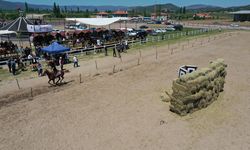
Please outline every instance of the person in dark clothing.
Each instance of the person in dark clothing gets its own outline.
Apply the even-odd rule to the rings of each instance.
[[[105,52],[105,56],[108,56],[108,53],[107,48],[108,47],[104,46]]]
[[[113,57],[117,57],[116,53],[116,49],[114,47],[113,49]]]
[[[43,72],[42,66],[40,62],[38,62],[37,68],[38,72],[38,76],[42,76],[42,72]]]
[[[64,61],[62,57],[59,58],[59,64],[62,71],[63,69]]]
[[[8,65],[9,72],[11,73],[12,72],[11,67],[11,59],[8,59],[7,65]]]
[[[16,75],[16,64],[15,60],[12,60],[11,62],[11,66],[13,75]]]

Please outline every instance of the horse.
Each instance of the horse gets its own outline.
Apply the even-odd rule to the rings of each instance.
[[[64,71],[63,70],[59,71],[55,74],[54,72],[51,72],[46,69],[43,74],[43,75],[47,75],[49,80],[48,82],[51,86],[53,84],[50,83],[52,80],[54,85],[58,85],[59,80],[60,82],[61,83],[64,78]],[[55,79],[58,78],[58,79],[55,83]]]

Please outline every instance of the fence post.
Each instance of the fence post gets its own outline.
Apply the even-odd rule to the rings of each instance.
[[[82,83],[82,78],[80,73],[79,78],[80,83]]]
[[[115,73],[115,69],[116,65],[114,65],[113,68],[113,73]]]
[[[17,82],[18,89],[21,89],[17,78],[16,80],[16,84]]]
[[[157,46],[155,46],[156,52],[156,61],[158,59],[158,55]]]
[[[98,69],[97,61],[95,59],[95,65],[97,71]]]

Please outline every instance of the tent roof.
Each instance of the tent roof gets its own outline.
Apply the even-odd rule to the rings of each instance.
[[[47,47],[41,49],[42,51],[52,54],[62,53],[63,52],[70,51],[70,48],[65,47],[57,43],[58,42],[53,42],[52,44]]]
[[[74,21],[89,25],[100,26],[104,26],[109,25],[118,21],[124,20],[128,20],[128,18],[124,17],[116,17],[114,18],[66,18],[67,21]]]
[[[0,31],[0,35],[13,34],[18,34],[14,31],[2,30],[0,30]]]
[[[27,24],[33,24],[32,22],[28,20],[24,17],[20,17],[16,19],[0,29],[2,30],[6,30],[20,32],[28,32],[27,28]]]
[[[250,14],[250,10],[243,10],[235,12],[230,12],[230,14]]]

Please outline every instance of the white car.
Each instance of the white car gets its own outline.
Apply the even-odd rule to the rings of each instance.
[[[155,32],[158,33],[165,33],[168,32],[164,29],[156,29]]]
[[[174,28],[174,25],[167,25],[167,28]]]
[[[169,31],[175,31],[175,28],[171,27],[167,27],[166,30]]]
[[[232,27],[239,27],[239,25],[234,23],[229,25]]]
[[[125,30],[128,31],[133,31],[135,29],[129,28],[120,28],[120,30],[125,31]]]
[[[138,34],[134,31],[128,31],[127,34],[129,36],[136,36]]]

